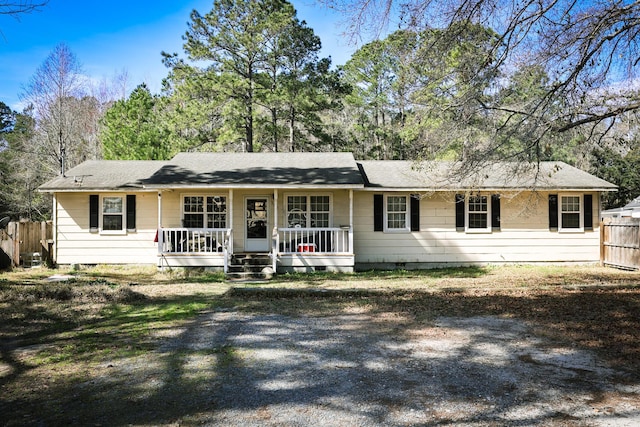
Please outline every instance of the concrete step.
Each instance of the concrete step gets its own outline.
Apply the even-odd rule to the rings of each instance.
[[[271,258],[268,253],[234,253],[231,258],[228,269],[227,276],[227,280],[245,281],[264,280],[268,280],[272,278],[274,274]]]
[[[240,253],[238,254],[233,254],[230,261],[230,264],[237,265],[271,265],[271,256],[267,253],[268,254],[256,253],[258,254],[250,253]]]
[[[229,271],[226,275],[227,280],[232,281],[267,281],[273,278],[274,273],[272,267],[264,267],[264,269],[260,271]]]
[[[229,273],[230,272],[260,272],[264,269],[267,268],[271,268],[271,264],[267,264],[263,264],[257,265],[259,264],[243,265],[236,265],[230,264],[228,268]]]

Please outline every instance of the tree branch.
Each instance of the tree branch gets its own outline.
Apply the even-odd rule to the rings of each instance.
[[[574,121],[569,122],[562,126],[554,127],[554,130],[558,132],[564,132],[577,127],[583,125],[596,122],[600,122],[606,119],[619,116],[627,112],[636,110],[640,109],[640,102],[636,102],[631,104],[625,105],[615,109],[610,110],[605,113],[599,114],[590,114],[582,119]]]
[[[22,1],[6,2],[0,2],[0,15],[17,15],[26,13],[30,13],[48,4],[49,0],[44,0],[36,2],[29,0],[20,0]]]

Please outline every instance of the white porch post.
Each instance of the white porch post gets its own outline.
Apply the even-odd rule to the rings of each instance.
[[[162,195],[161,191],[158,191],[157,196],[157,207],[158,211],[157,215],[158,221],[157,227],[158,253],[160,255],[162,254],[163,242],[164,234],[162,230]],[[161,260],[158,261],[161,262]]]
[[[159,230],[162,226],[162,195],[161,191],[158,191],[157,198],[158,196],[158,201],[157,205],[158,211],[158,228]]]
[[[233,189],[228,189],[228,202],[227,207],[228,211],[227,216],[227,237],[225,240],[223,247],[223,271],[226,275],[228,272],[229,262],[229,258],[233,251]]]
[[[349,244],[349,252],[354,255],[353,240],[353,215],[354,211],[353,206],[353,189],[349,189],[349,234],[348,238]]]
[[[233,253],[233,243],[234,245],[233,239],[234,233],[233,229],[234,225],[233,223],[234,209],[234,190],[229,188],[229,202],[228,207],[229,211],[228,220],[229,218],[228,228],[230,231],[228,246],[229,246],[228,251],[229,255]]]
[[[279,245],[278,222],[278,190],[274,188],[274,197],[273,216],[274,220],[273,224],[272,243],[272,268],[274,272],[276,272],[277,266],[277,257]]]
[[[233,189],[229,189],[229,199],[228,208],[229,212],[228,219],[228,228],[233,230]]]

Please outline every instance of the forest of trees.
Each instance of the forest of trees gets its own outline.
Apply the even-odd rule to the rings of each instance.
[[[312,28],[298,18],[293,5],[285,0],[216,0],[208,13],[192,12],[184,37],[184,53],[162,53],[167,70],[160,94],[153,94],[144,82],[128,92],[126,72],[96,87],[84,79],[80,62],[65,44],[58,45],[26,84],[22,99],[28,107],[17,113],[0,101],[0,215],[38,220],[50,216],[50,201],[36,190],[41,183],[87,159],[169,159],[179,151],[351,151],[359,159],[455,160],[471,165],[497,160],[520,162],[560,159],[622,186],[620,192],[608,196],[607,206],[619,206],[640,194],[640,153],[637,115],[640,110],[640,87],[635,79],[640,6],[635,2],[616,2],[617,9],[597,12],[600,19],[612,23],[608,32],[592,24],[593,10],[573,9],[575,2],[526,2],[519,14],[514,9],[510,25],[497,24],[486,1],[447,1],[447,13],[427,15],[442,2],[427,0],[416,1],[416,9],[403,9],[403,28],[362,45],[342,67],[320,56],[321,41]],[[349,4],[354,34],[366,23],[368,2],[323,2],[332,7]],[[592,44],[584,45],[584,34],[590,34]],[[619,59],[621,49],[632,56]],[[614,78],[623,79],[626,85],[614,84]],[[390,18],[376,15],[379,23]],[[551,22],[566,30],[559,33]],[[437,16],[429,23],[424,16]],[[555,47],[547,37],[555,37]]]

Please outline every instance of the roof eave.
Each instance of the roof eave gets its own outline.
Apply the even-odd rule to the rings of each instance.
[[[596,187],[537,187],[533,188],[529,187],[458,187],[454,188],[436,187],[398,187],[368,186],[364,188],[365,191],[374,192],[386,191],[391,192],[454,192],[458,191],[463,192],[472,191],[495,192],[499,192],[508,191],[512,192],[529,191],[555,191],[578,192],[617,192],[618,188]]]
[[[285,189],[289,190],[302,189],[355,189],[370,192],[413,192],[417,193],[424,192],[451,192],[460,191],[464,192],[471,191],[499,192],[508,191],[512,192],[527,191],[556,191],[579,192],[616,192],[618,188],[596,187],[551,187],[547,188],[539,187],[535,188],[479,187],[438,188],[426,187],[374,187],[361,184],[327,184],[293,185],[255,184],[237,185],[171,185],[116,187],[85,187],[63,188],[40,188],[36,191],[43,193],[82,192],[152,192],[160,190],[189,190],[230,189]]]
[[[219,184],[197,185],[186,184],[182,185],[148,185],[143,188],[150,190],[183,190],[234,189],[360,189],[364,188],[364,184],[230,184]]]
[[[131,186],[129,187],[85,187],[63,188],[38,188],[37,191],[44,193],[58,193],[85,192],[150,192],[155,190],[149,189],[139,186]]]

